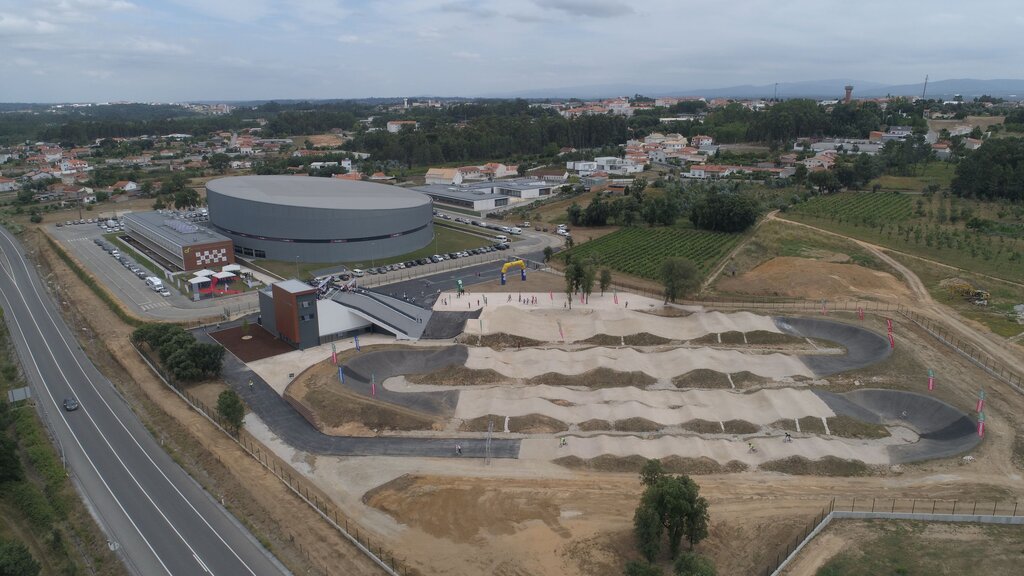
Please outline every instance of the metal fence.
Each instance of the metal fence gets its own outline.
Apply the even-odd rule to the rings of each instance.
[[[139,355],[151,370],[174,392],[200,414],[209,420],[265,468],[271,472],[295,494],[309,505],[326,521],[390,576],[406,576],[418,574],[416,570],[408,566],[403,559],[399,558],[380,541],[372,539],[368,532],[343,514],[323,492],[257,439],[244,429],[232,434],[230,424],[220,417],[215,408],[209,406],[178,383],[144,352],[133,345]],[[334,576],[344,574],[339,571],[333,571],[327,558],[316,558],[294,533],[288,532],[288,537],[297,547],[299,551],[316,570],[315,575]]]
[[[1024,507],[1020,507],[1017,501],[922,499],[909,498],[834,498],[804,526],[792,540],[778,550],[774,558],[770,558],[765,568],[757,573],[767,576],[778,576],[806,545],[810,542],[835,519],[878,519],[939,522],[962,522],[1024,525]]]

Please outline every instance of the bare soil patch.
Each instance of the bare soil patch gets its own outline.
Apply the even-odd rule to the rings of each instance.
[[[871,298],[889,301],[909,298],[911,292],[901,281],[891,274],[851,264],[845,264],[795,257],[776,257],[738,276],[722,277],[715,286],[720,292],[764,296],[835,299],[840,298]]]
[[[643,387],[656,383],[657,379],[641,371],[624,372],[601,367],[580,374],[570,375],[553,372],[546,373],[527,380],[530,384],[536,384],[554,386],[580,386],[594,389],[630,386]]]
[[[266,358],[293,351],[293,347],[276,338],[261,326],[257,325],[250,325],[246,327],[238,326],[210,333],[209,335],[245,363]],[[244,339],[244,336],[252,336],[248,339]]]
[[[793,456],[788,458],[769,461],[761,464],[758,469],[776,472],[780,472],[793,475],[834,476],[848,477],[857,476],[871,475],[872,469],[862,461],[856,460],[850,461],[831,456],[824,457],[819,460],[810,460],[801,456]]]
[[[742,420],[730,420],[721,422],[696,419],[681,424],[682,429],[701,434],[752,434],[760,431],[760,427],[752,423]]]
[[[509,383],[510,379],[491,369],[470,369],[462,365],[452,364],[436,371],[418,374],[410,374],[405,376],[407,381],[418,384],[431,385],[450,385],[459,386],[487,384]]]
[[[522,416],[510,417],[508,427],[509,431],[513,433],[534,434],[550,434],[568,431],[569,426],[563,422],[547,416],[538,414],[530,414]],[[491,414],[464,421],[458,429],[463,432],[486,432],[488,428],[488,422],[493,420],[496,430],[503,430],[505,417]]]

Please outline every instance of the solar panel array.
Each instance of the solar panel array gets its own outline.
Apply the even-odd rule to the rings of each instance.
[[[178,232],[184,234],[190,234],[198,232],[199,228],[195,225],[182,220],[170,219],[165,219],[163,224]]]

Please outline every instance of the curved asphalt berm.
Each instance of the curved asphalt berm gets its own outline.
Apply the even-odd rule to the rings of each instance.
[[[953,456],[974,448],[980,441],[973,420],[963,412],[948,404],[930,396],[911,392],[879,389],[862,389],[843,394],[837,394],[815,389],[815,393],[837,414],[846,415],[863,421],[892,426],[906,426],[919,434],[919,441],[913,444],[889,446],[888,451],[893,463],[906,463]]]
[[[884,337],[862,327],[826,319],[787,317],[774,317],[775,325],[785,333],[799,337],[820,339],[835,342],[845,347],[847,353],[843,355],[805,355],[800,357],[804,364],[814,372],[817,376],[821,377],[870,366],[888,358],[891,353],[890,344]]]
[[[286,570],[231,516],[163,451],[108,381],[90,362],[44,289],[33,265],[26,262],[20,244],[4,229],[0,228],[0,295],[7,326],[41,414],[56,437],[74,483],[107,536],[119,545],[118,552],[131,573],[142,575],[244,575],[287,574]],[[63,398],[75,395],[82,406],[75,412],[65,412],[61,406]]]
[[[385,456],[454,457],[456,443],[462,447],[462,457],[482,458],[488,455],[485,439],[479,438],[350,437],[326,435],[318,430],[263,380],[229,351],[225,356],[222,376],[276,436],[294,448],[311,453],[340,456]],[[518,458],[520,441],[516,439],[491,439],[489,456],[495,458]],[[426,401],[425,406],[440,410],[453,401],[447,396],[451,393],[438,393],[437,400]],[[360,394],[371,397],[370,378],[364,379],[361,374],[355,376],[363,389]],[[381,374],[375,374],[377,383],[376,390],[378,395],[403,396],[384,390],[380,383],[385,377]],[[216,343],[208,334],[196,330],[196,338],[210,343]],[[251,380],[255,383],[251,390],[247,383]],[[417,400],[408,400],[415,406]],[[350,379],[346,372],[346,383]]]

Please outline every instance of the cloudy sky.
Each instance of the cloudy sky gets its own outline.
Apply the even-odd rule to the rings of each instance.
[[[840,78],[895,84],[920,82],[927,73],[932,78],[1020,78],[1024,14],[1018,0],[851,0],[843,3],[824,0],[735,0],[728,2],[677,0],[0,0],[0,101],[176,101],[209,99],[326,98],[417,95],[470,96],[599,85],[667,86],[688,89]]]

